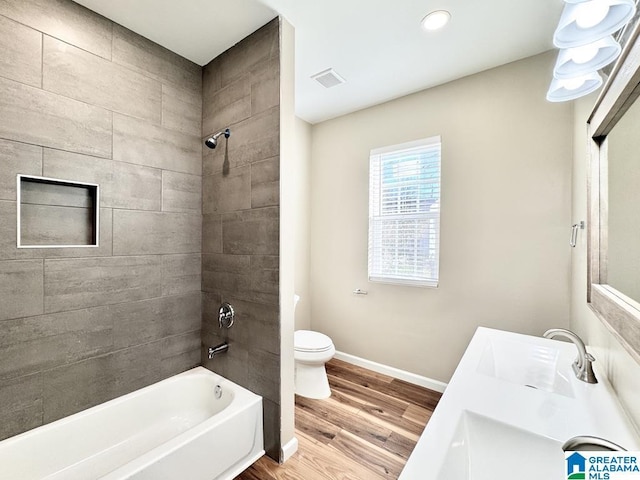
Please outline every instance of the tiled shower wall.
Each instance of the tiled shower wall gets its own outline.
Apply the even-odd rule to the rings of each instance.
[[[280,66],[280,19],[275,19],[205,66],[203,78],[203,137],[228,127],[232,133],[228,141],[221,137],[215,150],[203,149],[203,325],[203,365],[263,396],[265,436],[265,449],[272,458],[279,459],[280,435],[280,355],[279,270]],[[237,321],[230,330],[219,330],[216,312],[223,301],[234,305]],[[227,353],[208,361],[205,348],[227,340],[230,346]]]
[[[201,146],[202,68],[68,0],[1,0],[0,5],[0,406],[0,439],[10,436],[129,392],[200,363],[201,295]],[[16,177],[18,173],[100,183],[100,247],[76,249],[16,249]]]

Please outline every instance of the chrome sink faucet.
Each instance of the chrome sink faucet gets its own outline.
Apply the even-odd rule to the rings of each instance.
[[[603,438],[594,436],[577,436],[568,440],[563,444],[562,449],[565,451],[627,451],[626,449],[617,444]]]
[[[578,350],[578,356],[572,365],[572,367],[577,378],[582,381],[587,383],[594,384],[598,382],[593,371],[592,364],[596,359],[586,351],[586,348],[584,343],[578,335],[571,331],[566,329],[551,329],[546,331],[543,335],[544,338],[564,337],[572,341]]]

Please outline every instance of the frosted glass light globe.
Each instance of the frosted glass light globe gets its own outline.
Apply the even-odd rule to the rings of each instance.
[[[600,0],[593,0],[591,1],[582,3],[577,6],[576,17],[576,23],[578,27],[585,29],[591,28],[601,23],[607,16],[609,12],[609,4]]]

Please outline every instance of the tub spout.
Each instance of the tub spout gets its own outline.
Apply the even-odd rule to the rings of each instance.
[[[229,345],[225,342],[222,343],[214,347],[209,347],[208,350],[208,359],[212,359],[217,355],[225,352],[229,350]]]

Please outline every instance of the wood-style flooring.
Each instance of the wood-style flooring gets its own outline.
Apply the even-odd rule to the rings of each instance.
[[[296,396],[296,436],[300,442],[298,452],[282,466],[265,456],[240,475],[236,480],[364,480],[397,479],[400,473],[440,398],[441,394],[403,381],[334,359],[327,364],[327,372],[333,396],[326,400],[313,400]]]

